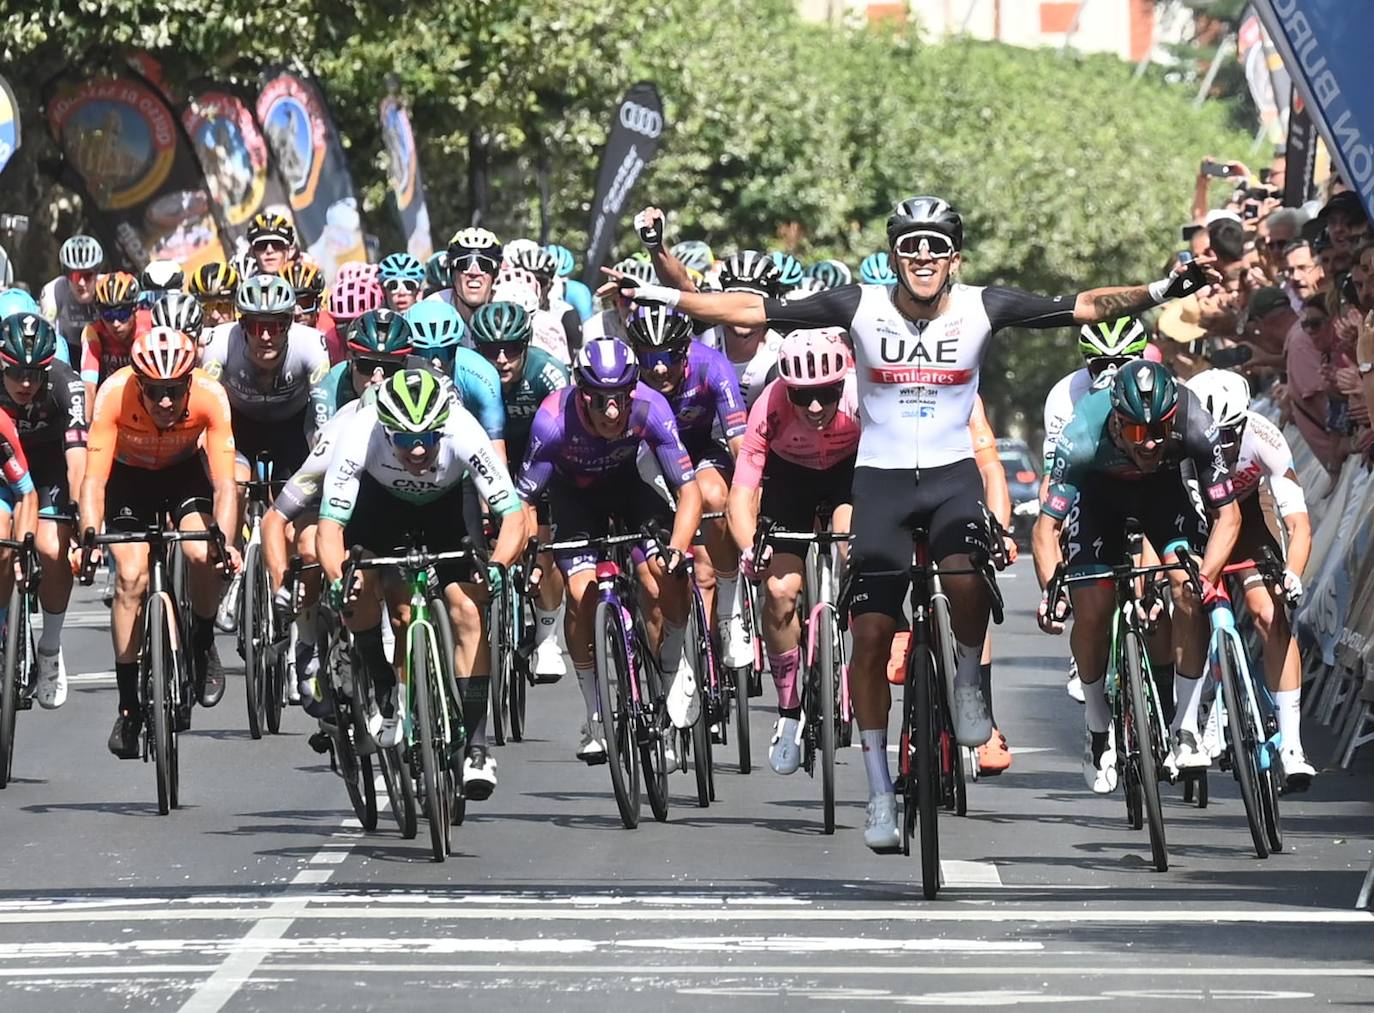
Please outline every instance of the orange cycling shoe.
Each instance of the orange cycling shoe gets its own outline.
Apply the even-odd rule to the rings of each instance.
[[[887,670],[887,681],[893,685],[903,685],[910,647],[911,634],[909,630],[899,630],[894,634]]]
[[[988,776],[994,776],[1001,773],[1010,767],[1012,758],[1005,738],[995,726],[993,732],[988,741],[978,748],[978,765],[982,774]]]

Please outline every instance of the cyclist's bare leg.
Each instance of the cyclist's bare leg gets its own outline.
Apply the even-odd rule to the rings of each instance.
[[[1291,754],[1304,755],[1301,737],[1301,661],[1296,640],[1293,636],[1286,609],[1266,582],[1252,569],[1240,574],[1245,583],[1245,604],[1253,619],[1262,640],[1266,683],[1274,699],[1274,708],[1281,736],[1285,770],[1292,775]]]
[[[593,568],[589,567],[567,575],[565,582],[567,598],[565,614],[565,639],[583,698],[587,723],[591,725],[596,718],[598,703],[594,666],[595,662],[593,639],[596,634],[594,626],[598,597],[595,591],[595,574]],[[549,562],[544,569],[540,587],[542,591],[551,569],[557,570]]]
[[[485,604],[489,597],[485,588],[467,582],[449,584],[444,589],[455,644],[454,669],[462,702],[464,724],[468,732],[468,745],[486,745],[486,723],[490,689],[490,655],[488,639],[485,634],[484,611],[478,603]]]
[[[1208,629],[1201,602],[1187,581],[1186,575],[1181,571],[1171,571],[1169,575],[1171,596],[1173,604],[1173,622],[1176,710],[1171,726],[1171,732],[1183,728],[1196,734],[1198,730],[1198,705],[1201,697],[1202,677],[1208,645]],[[1164,561],[1171,563],[1177,561],[1177,557],[1170,553]]]
[[[148,548],[145,544],[131,543],[107,546],[114,560],[116,576],[111,611],[111,626],[120,709],[137,714],[139,702],[138,681],[138,658],[142,643],[142,616],[148,581]],[[0,578],[11,572],[9,566],[0,562]]]
[[[715,616],[718,623],[727,620],[737,604],[736,587],[738,576],[739,552],[727,529],[724,519],[702,521],[701,530],[704,544],[698,547],[696,577],[702,591],[707,616]],[[725,511],[729,488],[724,475],[716,468],[699,468],[695,476],[701,493],[703,513]],[[720,604],[716,603],[718,588],[722,596]]]
[[[62,613],[67,609],[75,578],[67,555],[72,536],[72,525],[40,518],[35,544],[44,568],[38,594],[41,607],[45,612],[53,614]]]
[[[850,626],[853,642],[853,655],[849,670],[850,691],[855,715],[859,728],[870,799],[892,794],[893,788],[886,752],[886,738],[891,695],[886,673],[892,642],[898,623],[895,617],[876,612],[853,615]]]
[[[770,668],[778,695],[779,715],[796,717],[799,713],[800,703],[797,687],[797,679],[801,664],[801,628],[797,608],[804,581],[802,559],[791,553],[777,553],[770,562],[763,585],[762,632]]]
[[[953,633],[956,668],[953,678],[956,695],[961,687],[980,688],[980,663],[988,631],[991,604],[987,584],[979,574],[952,574],[941,578],[942,587],[949,599],[951,628]],[[940,561],[941,569],[954,570],[968,568],[971,562],[967,555],[957,554]],[[986,732],[981,732],[977,742],[965,745],[981,745],[986,739]],[[958,699],[951,701],[951,707],[959,714]]]
[[[225,587],[225,583],[217,566],[220,560],[212,557],[212,546],[206,542],[182,542],[180,548],[186,561],[192,614],[197,618],[212,620]],[[208,530],[211,520],[210,516],[197,512],[190,512],[181,521],[178,528],[183,532],[195,532]]]
[[[3,548],[0,552],[0,607],[8,607],[15,581],[14,569],[15,561],[15,554],[13,550]],[[5,509],[0,511],[0,538],[10,538],[13,527],[13,514],[11,510]]]
[[[1083,687],[1086,723],[1089,731],[1098,734],[1106,734],[1110,727],[1110,708],[1106,698],[1104,678],[1110,645],[1111,616],[1116,604],[1116,592],[1110,580],[1074,584],[1071,588],[1070,594],[1074,615],[1070,633],[1070,646]]]
[[[1175,711],[1174,693],[1175,689],[1172,620],[1169,610],[1165,608],[1147,638],[1147,647],[1152,676],[1159,694],[1166,722],[1172,722]],[[1143,550],[1140,557],[1140,565],[1147,567],[1160,566],[1160,556],[1147,538],[1143,544]]]

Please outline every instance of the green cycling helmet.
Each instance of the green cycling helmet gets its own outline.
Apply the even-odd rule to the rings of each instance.
[[[442,290],[449,287],[451,283],[451,276],[448,265],[448,255],[446,250],[433,253],[426,262],[424,269],[426,289],[432,292]]]
[[[1110,398],[1113,409],[1128,422],[1150,425],[1171,417],[1176,410],[1178,402],[1178,384],[1163,365],[1142,359],[1134,359],[1123,366],[1115,373],[1110,389]]]
[[[44,317],[36,313],[23,312],[10,315],[0,323],[0,360],[6,368],[14,367],[22,369],[47,367],[52,361],[57,352],[57,334],[51,323]]]
[[[399,359],[412,353],[413,337],[411,325],[403,315],[384,308],[365,312],[351,322],[346,332],[346,344],[350,356],[361,356],[369,358]]]
[[[1149,341],[1144,326],[1134,317],[1126,316],[1109,321],[1085,325],[1080,329],[1079,348],[1085,359],[1090,360],[1104,357],[1117,358],[1135,358],[1142,355]]]
[[[473,313],[469,326],[473,341],[479,345],[493,343],[515,342],[528,343],[532,336],[532,321],[527,311],[515,303],[502,301],[485,304]]]
[[[451,384],[426,369],[406,369],[397,372],[381,384],[377,394],[376,404],[378,419],[382,427],[390,432],[418,434],[440,430],[448,420],[453,399]]]

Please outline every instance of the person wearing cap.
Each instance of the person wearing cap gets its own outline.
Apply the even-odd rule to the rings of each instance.
[[[1334,248],[1344,252],[1348,255],[1354,244],[1369,234],[1369,220],[1358,193],[1346,190],[1333,195],[1318,214],[1317,219],[1324,227]]]
[[[1279,287],[1264,287],[1252,294],[1246,308],[1244,320],[1243,343],[1252,349],[1252,355],[1244,365],[1244,370],[1251,373],[1265,369],[1283,370],[1285,366],[1287,337],[1297,320],[1287,295]]]
[[[1167,304],[1158,318],[1156,328],[1162,340],[1159,347],[1164,362],[1179,379],[1187,379],[1209,365],[1203,356],[1202,342],[1209,332],[1202,322],[1203,313],[1198,295],[1193,294]]]

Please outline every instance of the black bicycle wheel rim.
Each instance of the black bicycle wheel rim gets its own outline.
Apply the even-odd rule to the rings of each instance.
[[[1229,732],[1231,765],[1238,784],[1250,833],[1257,857],[1266,859],[1269,853],[1268,844],[1260,798],[1260,774],[1257,761],[1258,731],[1253,726],[1247,698],[1239,686],[1238,668],[1232,655],[1234,647],[1229,637],[1223,639],[1219,653],[1223,695]]]
[[[172,809],[172,759],[171,744],[172,728],[169,711],[170,697],[169,679],[173,676],[167,665],[169,645],[168,640],[167,619],[164,615],[166,598],[159,594],[149,596],[147,604],[147,620],[144,650],[149,697],[146,710],[151,711],[155,768],[159,813],[166,816]]]
[[[665,749],[667,737],[676,733],[667,718],[660,674],[651,659],[642,633],[636,633],[638,660],[637,670],[642,708],[638,719],[641,767],[650,808],[656,821],[663,822],[667,820],[669,808],[669,793]]]
[[[251,543],[246,549],[240,593],[243,597],[243,614],[240,619],[238,635],[243,648],[247,715],[250,735],[254,740],[262,738],[265,724],[264,688],[260,670],[260,644],[257,631],[258,618],[256,594],[257,575],[261,565],[260,546]]]
[[[748,688],[751,669],[747,668],[727,670],[727,685],[731,695],[736,737],[739,774],[750,774],[752,769],[751,742],[749,720]]]
[[[508,639],[507,650],[509,661],[506,667],[508,714],[511,741],[518,742],[522,741],[525,729],[527,680],[519,659],[520,620],[524,610],[518,591],[513,588],[509,590],[511,609],[507,631]]]
[[[336,697],[335,717],[336,725],[334,740],[339,754],[336,758],[338,769],[356,817],[364,830],[375,831],[377,818],[374,788],[370,801],[368,794],[367,776],[364,763],[366,757],[360,756],[356,748],[356,730],[351,708]],[[365,766],[370,772],[370,763]]]
[[[0,700],[0,788],[4,788],[11,778],[17,721],[17,715],[21,690],[21,646],[26,638],[27,609],[23,596],[16,587],[11,599],[8,619],[4,654],[3,685],[0,689],[3,696]]]
[[[827,607],[819,617],[819,641],[816,664],[818,669],[815,684],[819,698],[820,740],[823,805],[823,830],[826,835],[834,834],[836,822],[835,809],[836,701],[837,677],[831,613]]]
[[[389,806],[403,839],[413,839],[417,832],[414,784],[397,747],[378,749],[378,764],[381,769]]]
[[[622,822],[627,830],[638,827],[640,812],[639,758],[634,733],[634,722],[629,703],[629,684],[625,666],[625,639],[618,609],[602,601],[597,607],[595,618],[595,666],[600,713],[613,792]]]
[[[506,742],[506,724],[508,673],[511,657],[509,627],[512,620],[509,602],[509,588],[503,587],[498,595],[493,598],[488,613],[490,626],[488,640],[491,650],[491,683],[489,691],[492,741],[497,746],[504,746]]]
[[[926,900],[933,900],[938,895],[940,875],[938,817],[941,804],[937,750],[943,719],[937,711],[939,694],[936,680],[941,677],[936,670],[927,644],[913,633],[907,678],[914,687],[915,719],[912,723],[911,743],[914,753],[914,768],[923,893]]]
[[[291,650],[288,632],[275,629],[275,618],[272,608],[272,596],[266,566],[260,566],[258,586],[259,604],[258,614],[264,626],[263,644],[274,646],[277,640],[285,638],[286,644],[280,652],[265,651],[264,656],[269,659],[265,667],[265,684],[264,701],[267,732],[279,735],[285,699],[285,685],[287,666],[287,652]]]
[[[419,760],[423,785],[425,815],[429,825],[433,861],[443,863],[447,857],[446,836],[448,814],[443,793],[443,783],[439,765],[434,718],[431,712],[430,682],[431,678],[429,650],[427,640],[421,627],[412,627],[408,632],[411,685],[410,694],[413,703]]]
[[[1160,794],[1156,751],[1158,747],[1156,730],[1157,720],[1150,708],[1144,684],[1143,646],[1132,632],[1125,638],[1125,676],[1128,683],[1126,696],[1128,710],[1124,718],[1128,736],[1133,740],[1135,748],[1134,760],[1139,773],[1140,793],[1151,844],[1152,857],[1157,871],[1164,872],[1168,867],[1167,845]]]
[[[709,645],[710,627],[704,621],[704,612],[699,590],[693,588],[691,592],[693,601],[691,626],[685,648],[695,652],[694,665],[697,672],[697,691],[702,702],[697,719],[690,728],[691,751],[697,791],[698,808],[708,808],[711,800],[709,727],[712,717]]]

